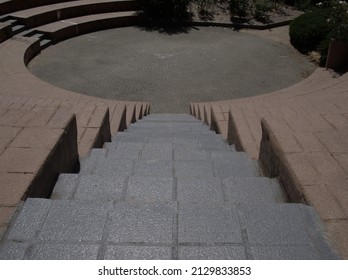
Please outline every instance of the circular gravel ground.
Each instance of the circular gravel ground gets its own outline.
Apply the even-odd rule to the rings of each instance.
[[[238,98],[261,94],[283,88],[300,81],[313,71],[314,67],[307,59],[288,46],[260,37],[223,28],[205,27],[193,28],[187,32],[172,33],[145,30],[135,27],[128,27],[97,32],[74,38],[50,47],[44,51],[29,64],[29,70],[38,77],[58,87],[89,95],[120,100],[148,101],[152,102],[151,112],[160,113],[181,113],[189,111],[189,102],[222,100]]]

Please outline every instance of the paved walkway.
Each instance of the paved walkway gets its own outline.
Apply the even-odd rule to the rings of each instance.
[[[257,164],[242,153],[237,152],[221,138],[192,116],[186,115],[155,115],[144,118],[125,131],[114,136],[112,143],[106,143],[106,149],[93,150],[89,158],[83,160],[80,174],[61,174],[50,199],[28,199],[7,234],[0,250],[0,259],[334,259],[338,258],[327,243],[320,219],[312,208],[304,205],[288,203],[277,180],[261,177]]]
[[[165,112],[169,113],[188,112],[188,102],[203,101],[213,101],[257,95],[286,87],[301,80],[312,72],[314,67],[307,59],[288,46],[267,39],[226,28],[203,27],[193,28],[186,33],[175,33],[174,29],[165,34],[157,31],[148,32],[135,27],[128,27],[119,29],[108,30],[77,37],[49,48],[31,62],[29,66],[30,71],[41,78],[57,86],[70,90],[100,97],[122,100],[148,100],[152,102],[152,112]]]

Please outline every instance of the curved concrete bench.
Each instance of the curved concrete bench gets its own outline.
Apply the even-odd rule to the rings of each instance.
[[[29,0],[31,1],[25,0],[4,0],[0,2],[0,15],[5,14],[12,12],[31,8],[43,5],[47,5],[56,3],[72,1],[77,1],[75,0]]]
[[[144,18],[141,17],[134,12],[116,12],[114,13],[109,13],[94,15],[84,16],[75,18],[71,18],[68,20],[64,20],[37,27],[35,30],[46,35],[49,38],[55,43],[65,40],[69,38],[78,36],[83,34],[88,33],[99,30],[106,29],[136,25],[142,23]]]
[[[242,99],[214,102],[194,103],[190,104],[191,113],[208,124],[231,143],[235,144],[237,149],[245,151],[253,158],[258,158],[265,174],[270,177],[278,176],[291,201],[305,203],[313,206],[325,222],[331,237],[342,257],[348,258],[348,146],[347,142],[348,132],[348,73],[337,78],[333,77],[332,72],[319,68],[311,76],[297,84],[285,89],[267,94]]]
[[[16,35],[0,44],[0,133],[0,200],[0,237],[4,232],[19,202],[29,196],[34,197],[48,197],[59,174],[63,172],[71,172],[78,169],[79,161],[79,156],[85,157],[91,148],[102,146],[104,142],[110,141],[111,135],[126,128],[129,124],[148,114],[151,106],[148,102],[137,102],[109,100],[84,95],[58,88],[39,79],[30,73],[26,67],[29,61],[41,51],[40,39],[20,36]],[[109,19],[114,27],[123,25],[116,14],[100,15],[83,17],[79,24],[80,32],[70,33],[61,32],[63,39],[85,33],[111,27],[103,24],[105,18]],[[60,32],[58,21],[55,31]]]
[[[138,9],[138,2],[133,0],[81,0],[77,1],[65,2],[57,4],[46,5],[31,9],[16,12],[10,14],[11,18],[17,19],[21,23],[27,26],[28,28],[32,28],[53,22],[76,17],[84,16],[93,14],[126,11],[134,11]]]

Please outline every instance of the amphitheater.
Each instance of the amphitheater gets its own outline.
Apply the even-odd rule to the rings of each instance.
[[[147,20],[136,12],[139,2],[132,0],[31,0],[0,0],[0,9],[0,259],[348,259],[348,253],[348,98],[348,74],[337,76],[329,69],[318,68],[307,78],[286,88],[251,97],[207,102],[193,102],[188,104],[191,114],[150,114],[150,101],[121,101],[90,96],[57,87],[38,78],[28,71],[27,64],[44,49],[64,40],[100,30],[139,25]]]

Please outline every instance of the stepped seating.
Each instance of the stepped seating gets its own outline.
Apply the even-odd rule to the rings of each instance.
[[[12,12],[21,10],[28,9],[39,6],[53,4],[62,2],[75,1],[73,0],[29,0],[31,1],[23,0],[1,0],[0,3],[0,15],[5,14],[11,13]]]
[[[16,12],[10,14],[10,17],[15,19],[26,26],[31,28],[47,24],[52,22],[64,20],[71,18],[79,17],[93,14],[106,13],[125,11],[136,11],[138,8],[138,2],[133,0],[81,0],[79,1],[65,2],[52,5],[47,5],[31,9]]]
[[[88,158],[82,159],[80,174],[61,174],[50,199],[28,199],[5,237],[0,250],[0,258],[5,259],[336,259],[337,255],[332,250],[326,240],[320,220],[310,206],[286,203],[286,198],[277,180],[262,177],[256,162],[251,160],[243,153],[238,152],[200,122],[188,115],[150,115],[130,126],[127,130],[112,137],[112,142],[106,143],[104,149],[94,149]]]
[[[140,24],[144,19],[135,12],[117,12],[113,13],[105,13],[101,15],[96,15],[84,16],[76,18],[71,18],[66,21],[60,21],[45,25],[39,27],[34,30],[43,34],[44,34],[54,42],[58,42],[69,38],[92,32],[97,30],[104,29],[134,25]]]
[[[190,104],[192,114],[206,123],[231,143],[235,144],[238,151],[245,151],[254,159],[259,159],[265,174],[272,177],[278,175],[292,201],[297,202],[304,202],[315,207],[328,228],[331,236],[336,242],[342,256],[348,257],[348,250],[346,236],[348,236],[348,202],[346,193],[348,174],[346,154],[348,150],[345,139],[347,135],[348,97],[348,73],[336,78],[332,78],[332,72],[319,68],[311,76],[299,83],[288,88],[268,94],[242,99],[217,102],[194,103]]]
[[[150,113],[150,106],[149,102],[133,102],[101,99],[72,92],[58,88],[43,81],[34,76],[27,70],[26,65],[43,49],[51,44],[60,41],[55,37],[50,37],[30,27],[43,22],[52,22],[50,26],[59,26],[59,22],[53,23],[57,18],[50,18],[54,14],[60,14],[60,19],[82,15],[89,15],[78,18],[80,24],[74,26],[79,28],[79,32],[71,33],[61,36],[61,40],[84,33],[112,27],[118,27],[138,23],[138,18],[122,11],[135,8],[135,1],[25,1],[32,4],[22,4],[26,8],[39,7],[17,12],[13,12],[21,9],[20,0],[14,0],[9,3],[0,3],[0,8],[5,7],[1,4],[11,5],[18,4],[18,9],[11,7],[6,15],[1,8],[0,25],[0,98],[0,128],[1,132],[0,141],[0,191],[2,195],[0,201],[0,237],[4,234],[11,218],[20,202],[28,197],[48,197],[51,193],[54,184],[60,172],[71,172],[79,169],[79,158],[85,157],[89,152],[91,148],[102,146],[105,141],[110,141],[112,135],[127,128],[130,124]],[[106,11],[121,11],[117,13],[103,13]],[[26,144],[25,137],[31,139]],[[93,11],[99,15],[90,15]],[[59,35],[60,30],[55,28]]]

